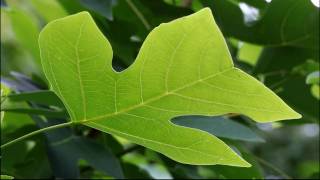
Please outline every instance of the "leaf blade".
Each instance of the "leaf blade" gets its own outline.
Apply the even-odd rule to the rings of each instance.
[[[296,113],[271,91],[252,77],[233,67],[230,55],[222,35],[215,23],[210,10],[207,8],[192,15],[163,24],[156,28],[149,34],[132,66],[120,73],[115,72],[111,66],[112,54],[111,45],[96,26],[90,15],[84,12],[61,19],[49,24],[41,33],[39,40],[44,71],[54,92],[61,98],[71,116],[72,120],[111,134],[115,134],[164,154],[177,161],[189,164],[221,164],[246,167],[250,165],[240,157],[219,139],[205,132],[175,125],[168,120],[174,117],[187,114],[218,115],[232,112],[245,114],[258,121],[264,122],[282,119],[298,118],[301,116]],[[254,93],[264,92],[272,100],[266,101],[264,106],[257,108],[250,107],[258,102],[247,102],[247,98],[234,93],[233,98],[242,98],[236,102],[230,102],[228,95],[224,94],[221,102],[215,102],[216,93],[212,93],[213,88],[199,84],[207,80],[215,81],[224,76],[234,78],[233,83],[238,83],[240,93],[245,90]],[[51,37],[58,32],[62,34],[69,39],[54,38]],[[255,85],[248,87],[240,84],[247,80]],[[285,113],[279,114],[279,109],[273,109],[275,104]],[[199,43],[206,47],[194,46],[194,43]],[[272,110],[262,111],[265,106]],[[188,76],[181,76],[181,74],[188,74]]]

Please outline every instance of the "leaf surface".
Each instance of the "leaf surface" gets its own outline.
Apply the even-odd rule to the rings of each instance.
[[[169,121],[173,117],[190,114],[205,115],[220,115],[228,113],[238,113],[246,115],[259,122],[267,122],[284,119],[300,118],[300,115],[287,106],[280,98],[258,81],[240,70],[234,67],[224,39],[213,18],[210,10],[206,8],[196,13],[161,25],[151,31],[143,44],[135,62],[127,69],[119,73],[112,70],[112,52],[111,45],[99,30],[90,15],[84,12],[54,21],[48,24],[41,33],[39,40],[43,69],[52,89],[64,103],[71,117],[72,121],[83,124],[99,130],[126,138],[134,142],[159,152],[179,162],[191,164],[219,164],[239,166],[248,166],[248,164],[219,139],[206,132],[175,125]]]

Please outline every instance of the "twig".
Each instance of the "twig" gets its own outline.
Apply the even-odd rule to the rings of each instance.
[[[134,4],[131,0],[126,0],[126,1],[129,6],[141,21],[144,25],[147,30],[150,30],[151,28],[150,24],[148,22],[144,16],[143,15]]]

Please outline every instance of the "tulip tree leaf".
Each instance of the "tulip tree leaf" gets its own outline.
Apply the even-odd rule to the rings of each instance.
[[[120,73],[114,71],[111,65],[112,61],[112,49],[108,41],[99,30],[91,17],[87,12],[83,12],[53,21],[46,26],[41,33],[39,39],[43,69],[52,89],[63,102],[68,111],[73,122],[80,123],[105,132],[124,137],[131,141],[159,152],[179,162],[191,164],[217,164],[239,166],[249,166],[249,164],[240,157],[219,139],[205,132],[190,128],[175,125],[169,120],[176,116],[192,114],[205,115],[220,115],[228,113],[238,113],[246,115],[259,122],[267,122],[279,120],[300,118],[300,115],[287,106],[280,98],[258,81],[240,70],[234,67],[224,39],[213,18],[210,9],[206,8],[194,14],[160,25],[150,32],[142,46],[135,62],[127,69]]]

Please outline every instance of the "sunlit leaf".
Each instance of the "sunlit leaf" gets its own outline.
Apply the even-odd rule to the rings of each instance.
[[[111,46],[96,26],[90,15],[84,12],[57,20],[47,25],[40,35],[39,40],[44,71],[53,91],[58,95],[65,105],[74,123],[80,123],[108,133],[124,137],[134,142],[164,154],[177,161],[192,164],[219,164],[239,166],[250,166],[219,139],[205,132],[197,130],[174,125],[169,120],[174,117],[188,114],[211,115],[219,115],[229,113],[240,113],[246,115],[259,122],[267,122],[279,120],[300,118],[301,116],[289,107],[271,91],[258,81],[240,70],[234,67],[226,45],[222,35],[215,23],[210,10],[207,8],[192,15],[167,23],[162,24],[151,32],[146,39],[133,65],[126,70],[120,73],[115,72],[111,67],[112,53]],[[57,33],[64,36],[56,36]]]

